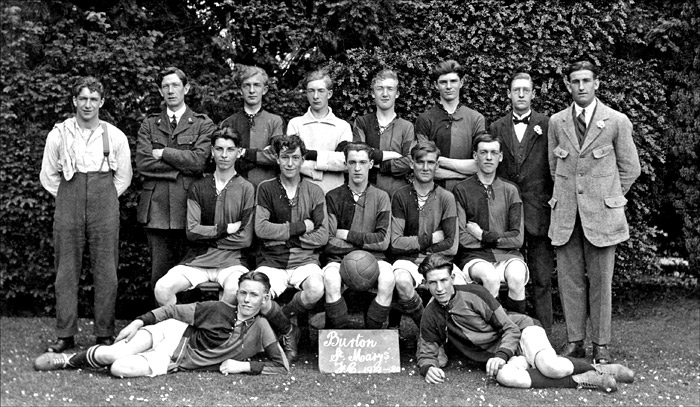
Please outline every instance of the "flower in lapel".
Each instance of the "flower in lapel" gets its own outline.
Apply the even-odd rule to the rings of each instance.
[[[542,135],[542,130],[540,126],[538,125],[536,125],[533,129],[533,131],[539,135]]]
[[[602,120],[598,120],[600,121],[596,122],[596,125],[599,129],[603,129],[605,126],[605,122]]]

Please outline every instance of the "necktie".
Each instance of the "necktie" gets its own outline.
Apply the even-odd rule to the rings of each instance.
[[[579,145],[581,146],[585,137],[586,130],[585,113],[585,109],[582,109],[581,113],[577,116],[576,123],[577,133],[579,140]]]
[[[172,119],[170,123],[171,131],[174,131],[176,129],[177,125],[177,120],[175,115],[173,113]]]
[[[528,125],[529,123],[530,116],[529,115],[518,120],[514,115],[513,118],[513,124],[516,125],[520,123],[522,123]]]

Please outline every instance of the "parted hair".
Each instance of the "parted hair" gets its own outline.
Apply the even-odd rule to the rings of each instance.
[[[445,75],[451,73],[456,73],[461,79],[464,73],[464,70],[460,64],[456,61],[451,59],[444,61],[440,62],[432,71],[432,77],[433,81],[437,81],[441,75]]]
[[[333,80],[326,69],[318,69],[308,73],[305,77],[304,84],[305,88],[311,81],[324,80],[327,89],[332,90],[334,84]]]
[[[591,62],[586,60],[580,60],[582,61],[577,61],[570,64],[567,68],[565,72],[567,81],[572,73],[577,71],[584,70],[590,70],[593,74],[593,79],[597,79],[599,72],[599,70],[597,66]]]
[[[453,264],[448,258],[441,254],[437,253],[427,255],[418,267],[418,272],[422,275],[427,278],[427,273],[434,270],[446,268],[452,274]]]
[[[235,80],[236,84],[240,87],[244,81],[258,74],[260,74],[263,80],[263,84],[267,85],[269,80],[269,76],[264,69],[256,66],[238,65],[235,75]]]
[[[268,276],[264,273],[253,270],[245,273],[240,276],[239,281],[239,285],[247,280],[259,282],[263,285],[265,293],[269,293],[271,286]]]
[[[233,141],[236,147],[240,147],[240,136],[238,132],[234,128],[226,126],[227,127],[222,127],[218,129],[212,134],[211,141],[211,145],[214,146],[216,142],[216,140],[221,139],[227,139]]]
[[[274,137],[271,142],[272,147],[277,155],[284,151],[290,150],[294,150],[298,147],[303,158],[307,152],[304,141],[297,135],[284,135]]]
[[[343,150],[344,155],[346,160],[350,151],[365,151],[368,157],[368,158],[372,159],[373,153],[373,148],[367,144],[363,142],[350,142],[346,144]]]
[[[534,83],[530,74],[525,72],[519,71],[511,75],[509,82],[508,83],[509,90],[511,88],[514,81],[520,79],[525,79],[529,81],[530,81],[531,87],[535,88],[534,87]]]
[[[101,98],[104,98],[104,88],[100,81],[94,77],[90,76],[85,76],[77,79],[72,87],[72,96],[77,97],[80,93],[83,88],[87,88],[91,92],[97,92]]]
[[[165,68],[163,71],[161,71],[158,77],[158,86],[160,86],[164,77],[172,74],[176,74],[181,81],[183,85],[187,85],[188,81],[186,74],[180,69],[176,67],[173,66]]]
[[[420,141],[410,150],[411,158],[415,161],[430,153],[436,153],[438,159],[441,153],[435,142],[431,141]]]
[[[373,87],[379,82],[384,81],[382,80],[392,79],[396,81],[397,83],[397,89],[399,85],[399,81],[398,76],[396,72],[390,69],[383,69],[376,74],[372,80],[371,86]]]
[[[484,142],[486,143],[491,142],[499,142],[499,150],[503,145],[503,141],[501,137],[497,135],[493,135],[488,133],[482,133],[475,137],[472,143],[472,150],[475,154],[478,148],[478,144]]]

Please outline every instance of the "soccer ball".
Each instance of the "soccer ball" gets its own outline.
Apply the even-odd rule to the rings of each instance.
[[[339,272],[345,285],[352,289],[360,291],[366,291],[376,285],[379,274],[379,266],[375,257],[369,252],[361,250],[356,250],[346,255],[343,259],[340,266]]]

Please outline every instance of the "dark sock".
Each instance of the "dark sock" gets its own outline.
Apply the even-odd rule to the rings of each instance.
[[[271,327],[277,336],[285,335],[290,331],[291,327],[291,322],[287,317],[282,311],[282,309],[277,302],[271,300],[271,309],[266,313],[261,313],[262,316],[266,318]]]
[[[570,357],[571,356],[562,356],[571,361],[574,367],[574,371],[573,371],[572,375],[583,373],[595,369],[590,363],[583,359]]]
[[[530,376],[531,380],[531,388],[577,388],[578,384],[573,380],[572,375],[569,375],[563,378],[556,379],[547,377],[545,376],[536,369],[532,368],[526,370]]]
[[[509,311],[524,314],[526,310],[526,300],[515,300],[509,297],[508,296],[502,304],[505,309]]]
[[[302,291],[300,291],[295,294],[290,302],[286,304],[282,307],[282,312],[289,318],[293,317],[300,314],[306,314],[309,310],[313,308],[314,304],[306,304],[301,300]]]
[[[84,350],[74,354],[69,360],[68,364],[73,367],[78,368],[79,368],[83,367],[87,365],[87,354],[88,350]]]
[[[347,304],[342,296],[338,301],[331,303],[326,302],[325,307],[326,313],[326,317],[329,324],[328,325],[329,328],[340,329],[345,329],[349,327],[349,322]]]
[[[403,312],[411,317],[416,325],[420,328],[420,323],[422,316],[423,310],[423,306],[422,301],[419,295],[416,292],[411,299],[407,300],[399,300],[399,303]]]
[[[381,329],[383,324],[387,319],[389,315],[391,308],[390,306],[383,306],[377,303],[375,298],[371,303],[367,312],[365,324],[366,329]]]
[[[108,364],[104,364],[96,360],[95,356],[95,352],[99,347],[104,345],[95,345],[90,347],[86,350],[78,352],[70,358],[68,364],[73,367],[78,368],[88,366],[95,368],[102,368],[108,366]]]
[[[402,314],[400,310],[392,306],[389,313],[389,317],[388,328],[393,329],[397,329],[400,327],[402,316]]]

